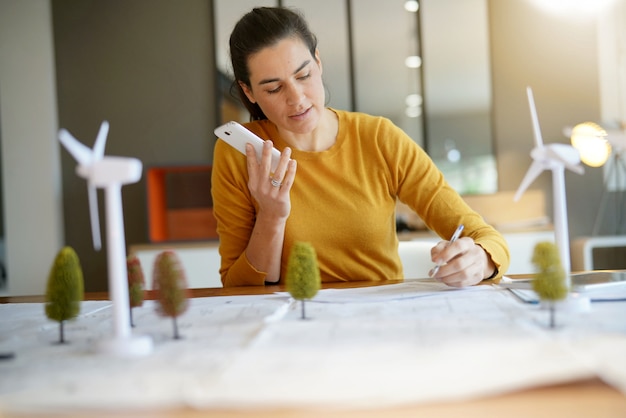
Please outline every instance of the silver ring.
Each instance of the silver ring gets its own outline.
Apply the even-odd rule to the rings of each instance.
[[[272,186],[277,187],[279,187],[283,184],[279,181],[278,181],[272,177],[270,178]]]

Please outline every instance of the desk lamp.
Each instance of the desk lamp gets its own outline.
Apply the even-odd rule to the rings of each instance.
[[[537,177],[545,170],[551,170],[553,183],[553,199],[554,213],[553,218],[556,242],[563,267],[567,280],[567,287],[570,288],[571,261],[569,247],[569,238],[565,189],[565,181],[564,174],[565,168],[582,175],[584,170],[580,163],[579,153],[573,146],[564,144],[554,143],[544,145],[540,128],[535,104],[532,89],[527,86],[527,93],[534,135],[535,145],[530,154],[533,160],[514,197],[515,202],[519,200],[524,192]]]
[[[100,342],[100,348],[103,352],[124,357],[150,354],[152,350],[152,340],[148,337],[132,337],[130,327],[129,299],[121,191],[121,185],[137,182],[141,178],[142,165],[139,160],[131,158],[103,156],[109,125],[105,120],[101,125],[93,149],[86,147],[63,128],[59,133],[59,140],[78,163],[76,170],[77,175],[87,180],[92,232],[95,250],[101,249],[99,219],[97,205],[97,188],[105,189],[106,205],[109,291],[113,305],[114,338]]]
[[[592,235],[598,235],[599,230],[605,211],[610,188],[610,182],[613,181],[617,192],[616,200],[618,216],[623,216],[624,195],[623,191],[625,184],[619,184],[621,175],[626,176],[626,163],[623,158],[626,154],[626,132],[617,130],[606,130],[596,123],[586,122],[577,125],[573,128],[565,127],[564,132],[565,136],[569,137],[573,146],[579,150],[582,162],[592,167],[600,167],[604,165],[612,154],[612,160],[607,169],[600,205],[594,224]],[[620,233],[620,225],[618,221],[615,233]]]

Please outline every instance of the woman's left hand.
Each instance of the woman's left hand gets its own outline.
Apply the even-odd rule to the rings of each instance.
[[[491,276],[495,270],[495,265],[489,256],[483,248],[475,243],[473,239],[469,237],[463,237],[450,244],[449,241],[441,241],[436,246],[431,249],[431,258],[435,264],[440,265],[438,271],[433,276],[433,269],[430,273],[432,277],[452,287],[462,287],[474,285]]]

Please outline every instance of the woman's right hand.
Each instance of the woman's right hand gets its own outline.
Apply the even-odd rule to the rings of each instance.
[[[296,173],[296,161],[290,159],[291,149],[286,147],[282,152],[280,160],[274,173],[270,173],[272,142],[268,140],[264,143],[261,161],[257,160],[256,153],[251,144],[246,144],[247,165],[249,177],[248,186],[253,198],[257,201],[259,208],[253,230],[246,251],[246,256],[253,267],[260,271],[266,272],[265,282],[278,282],[280,278],[285,226],[291,209],[290,192]]]
[[[291,150],[288,146],[283,151],[275,172],[271,174],[271,152],[273,145],[272,141],[266,140],[263,146],[262,156],[260,161],[257,160],[255,150],[251,144],[246,144],[247,165],[249,177],[248,183],[248,187],[253,197],[259,205],[259,212],[257,216],[267,219],[273,219],[285,221],[289,215],[291,207],[290,200],[290,191],[295,178],[297,164],[295,160],[290,159],[291,154]]]

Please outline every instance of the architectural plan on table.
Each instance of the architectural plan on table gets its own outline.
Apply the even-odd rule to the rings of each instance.
[[[588,312],[557,312],[557,329],[548,329],[548,312],[537,305],[521,303],[510,291],[487,285],[455,290],[435,281],[411,281],[400,284],[362,288],[323,290],[305,305],[308,319],[301,320],[300,303],[285,293],[255,296],[230,296],[191,299],[189,310],[178,319],[182,340],[173,340],[172,319],[158,317],[153,300],[134,310],[135,334],[151,336],[155,344],[153,355],[137,358],[114,358],[92,350],[96,342],[111,335],[111,303],[106,301],[84,301],[80,317],[66,324],[66,336],[70,344],[57,345],[58,323],[47,320],[42,303],[0,304],[0,352],[14,352],[14,359],[0,362],[0,412],[4,409],[124,408],[186,405],[199,408],[304,405],[351,407],[373,407],[464,399],[597,376],[626,394],[626,302],[594,303]]]

